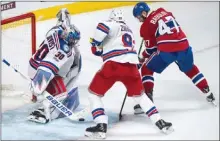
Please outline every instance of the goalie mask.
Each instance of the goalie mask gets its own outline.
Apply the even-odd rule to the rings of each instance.
[[[57,26],[61,25],[64,29],[67,29],[70,25],[71,21],[71,17],[70,14],[66,8],[62,8],[57,14],[56,17],[58,18],[57,25]]]
[[[72,45],[76,45],[79,41],[81,37],[80,34],[79,30],[76,29],[75,26],[71,25],[70,30],[70,31],[67,36],[66,40],[68,43],[68,44],[72,46]]]

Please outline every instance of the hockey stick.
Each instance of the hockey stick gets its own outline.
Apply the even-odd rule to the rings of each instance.
[[[119,117],[119,122],[122,118],[122,111],[127,97],[127,91],[125,94],[125,97],[124,97],[122,105],[120,110]],[[138,59],[140,54],[140,53],[142,49],[143,43],[144,40],[142,39],[138,53]]]
[[[70,110],[64,105],[59,101],[54,98],[51,94],[46,91],[44,91],[42,95],[54,106],[61,112],[71,120],[77,121],[81,121],[82,118],[88,113],[89,107],[87,107],[84,109],[78,112],[74,113]],[[14,69],[15,72],[20,74],[22,78],[26,80],[30,83],[31,81],[31,79],[25,75],[20,71],[13,67],[9,62],[4,59],[1,61],[9,67],[13,69]]]
[[[139,57],[143,46],[144,39],[142,39],[138,53],[138,57]]]
[[[127,93],[126,91],[125,97],[124,97],[122,105],[120,110],[119,117],[119,122],[121,120],[122,116],[122,111],[124,106],[125,100],[126,102]]]

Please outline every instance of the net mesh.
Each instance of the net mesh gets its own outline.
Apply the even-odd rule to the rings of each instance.
[[[19,70],[26,75],[28,74],[28,68],[29,58],[31,57],[32,53],[32,37],[33,39],[32,32],[32,22],[31,17],[24,17],[22,18],[18,18],[14,21],[7,23],[3,23],[2,26],[1,37],[2,35],[2,58],[6,60],[14,67]],[[26,80],[25,80],[17,73],[12,69],[3,63],[2,64],[2,80],[1,89],[2,93],[1,93],[3,97],[6,96],[25,95],[28,93],[30,93],[28,89],[28,84]]]

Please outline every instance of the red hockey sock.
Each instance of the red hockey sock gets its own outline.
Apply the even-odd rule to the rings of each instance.
[[[148,93],[152,93],[154,85],[154,82],[153,71],[149,70],[147,67],[143,66],[141,69],[142,78],[142,82],[145,90],[146,95]]]
[[[208,84],[206,78],[204,76],[199,70],[196,65],[194,65],[191,70],[185,73],[192,81],[196,87],[198,87],[201,91],[205,93],[204,89],[208,87]]]

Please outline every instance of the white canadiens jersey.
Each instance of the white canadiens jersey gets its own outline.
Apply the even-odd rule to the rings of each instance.
[[[46,38],[41,44],[39,48],[36,52],[31,58],[29,62],[29,70],[28,70],[30,79],[31,78],[32,80],[36,74],[37,70],[40,69],[50,73],[53,78],[56,74],[62,77],[66,77],[67,74],[70,70],[74,62],[75,50],[70,47],[67,45],[66,41],[61,38],[59,38],[60,34],[62,31],[59,26],[59,28],[54,29],[47,33]]]
[[[100,45],[103,49],[102,57],[104,62],[106,62],[110,60],[113,61],[123,63],[127,63],[137,64],[139,63],[137,54],[135,48],[135,43],[132,31],[131,30],[124,22],[108,21],[103,22],[99,23],[96,29],[95,34],[93,40],[96,42],[100,43]]]

